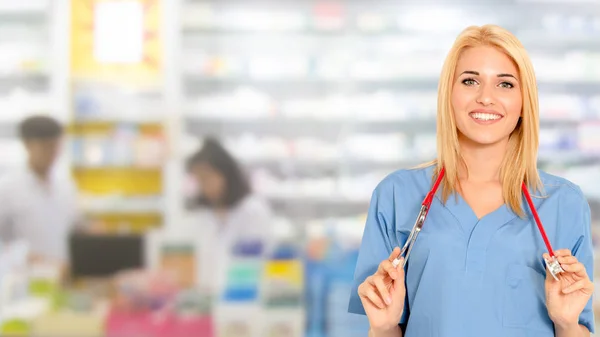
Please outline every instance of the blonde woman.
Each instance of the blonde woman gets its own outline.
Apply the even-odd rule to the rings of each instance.
[[[488,25],[480,27],[469,27],[458,36],[444,64],[439,85],[438,100],[438,153],[435,161],[415,169],[395,171],[380,183],[373,194],[355,274],[355,286],[350,299],[349,312],[366,314],[369,320],[371,337],[534,336],[589,336],[594,327],[592,307],[592,281],[593,261],[589,207],[579,187],[564,179],[538,170],[536,166],[539,128],[538,96],[533,66],[522,44],[509,32],[497,26]],[[440,185],[434,193],[426,220],[408,258],[398,256],[411,231],[422,202],[439,178]],[[563,270],[554,278],[548,270],[551,261]],[[541,229],[534,220],[535,211],[542,223]],[[547,243],[560,249],[548,252]],[[391,262],[400,257],[397,267]]]

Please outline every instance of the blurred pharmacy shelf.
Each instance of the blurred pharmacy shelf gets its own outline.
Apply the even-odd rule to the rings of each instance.
[[[600,163],[600,148],[597,139],[600,111],[597,107],[600,99],[600,7],[597,2],[576,3],[510,2],[455,3],[438,6],[427,4],[399,4],[389,1],[362,2],[358,1],[318,3],[314,2],[262,1],[217,3],[206,1],[183,1],[181,11],[179,69],[185,133],[192,139],[211,135],[221,138],[247,169],[256,187],[280,213],[300,223],[313,217],[359,214],[366,211],[370,192],[380,178],[397,169],[411,167],[434,157],[437,78],[445,55],[454,38],[465,24],[497,23],[513,31],[528,49],[536,67],[541,111],[540,168],[554,173]],[[420,25],[423,17],[436,24]]]

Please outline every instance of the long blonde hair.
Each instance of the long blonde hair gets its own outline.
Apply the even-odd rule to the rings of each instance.
[[[523,181],[530,190],[537,192],[542,191],[542,184],[537,169],[537,154],[539,142],[539,114],[538,95],[534,70],[529,57],[520,41],[510,32],[496,25],[485,25],[480,27],[476,26],[469,27],[462,31],[455,41],[444,63],[438,87],[437,122],[437,159],[422,166],[428,166],[435,165],[433,179],[437,177],[442,167],[445,167],[445,178],[442,184],[442,199],[445,203],[449,196],[456,192],[459,185],[458,171],[459,165],[465,165],[464,160],[461,155],[456,124],[454,117],[451,99],[455,70],[461,53],[467,48],[481,46],[492,46],[502,51],[512,59],[518,69],[521,80],[521,93],[523,98],[522,117],[514,131],[510,135],[508,148],[501,166],[500,177],[503,188],[503,198],[512,211],[520,216],[524,216],[521,185]]]

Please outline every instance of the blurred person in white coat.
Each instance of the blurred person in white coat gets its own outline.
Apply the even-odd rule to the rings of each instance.
[[[19,124],[19,134],[27,153],[27,162],[0,178],[0,237],[5,244],[17,241],[25,242],[28,246],[31,260],[38,262],[55,263],[65,268],[68,261],[68,235],[79,218],[79,211],[77,205],[77,189],[68,172],[59,172],[55,164],[60,154],[64,132],[63,126],[56,120],[50,117],[40,115],[26,118]]]
[[[268,250],[272,241],[272,215],[269,204],[252,192],[250,184],[240,166],[230,153],[215,139],[209,138],[204,140],[202,148],[189,158],[187,165],[189,171],[198,188],[197,196],[193,198],[191,206],[193,212],[186,225],[187,231],[201,233],[202,248],[202,282],[214,291],[219,291],[225,281],[224,274],[233,249],[238,242],[261,242],[263,246],[263,254]]]

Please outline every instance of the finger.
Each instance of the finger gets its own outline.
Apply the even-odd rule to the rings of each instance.
[[[392,252],[389,257],[388,260],[389,262],[393,262],[400,254],[400,250],[401,251],[399,247],[396,247]]]
[[[398,273],[397,271],[389,260],[384,260],[384,261],[380,263],[378,270],[378,274],[382,276],[388,276],[394,280],[398,277]]]
[[[558,257],[558,260],[561,265],[568,265],[578,263],[578,261],[576,257],[572,256],[560,256],[562,257]]]
[[[571,251],[568,249],[561,249],[554,252],[554,255],[558,257],[567,256],[572,256]]]
[[[379,294],[374,287],[368,287],[365,291],[365,297],[374,304],[377,308],[382,309],[386,308],[386,306],[382,300]]]
[[[374,282],[378,292],[379,292],[380,296],[387,305],[389,305],[392,303],[392,299],[388,290],[388,289],[385,285],[383,278],[379,277],[375,277],[377,278],[374,278]]]
[[[579,276],[587,276],[587,273],[585,267],[582,263],[577,263],[575,264],[565,265],[561,267],[565,270],[565,271],[576,274]]]
[[[395,268],[399,275],[397,276],[402,277],[403,277],[404,273],[404,262],[405,258],[404,256],[400,258],[399,262]]]
[[[584,279],[576,282],[567,287],[563,288],[563,292],[564,294],[568,294],[582,289],[586,288],[587,284],[589,281],[586,279]]]
[[[548,253],[544,253],[543,256],[543,258],[546,264],[546,268],[547,266],[553,259]]]

